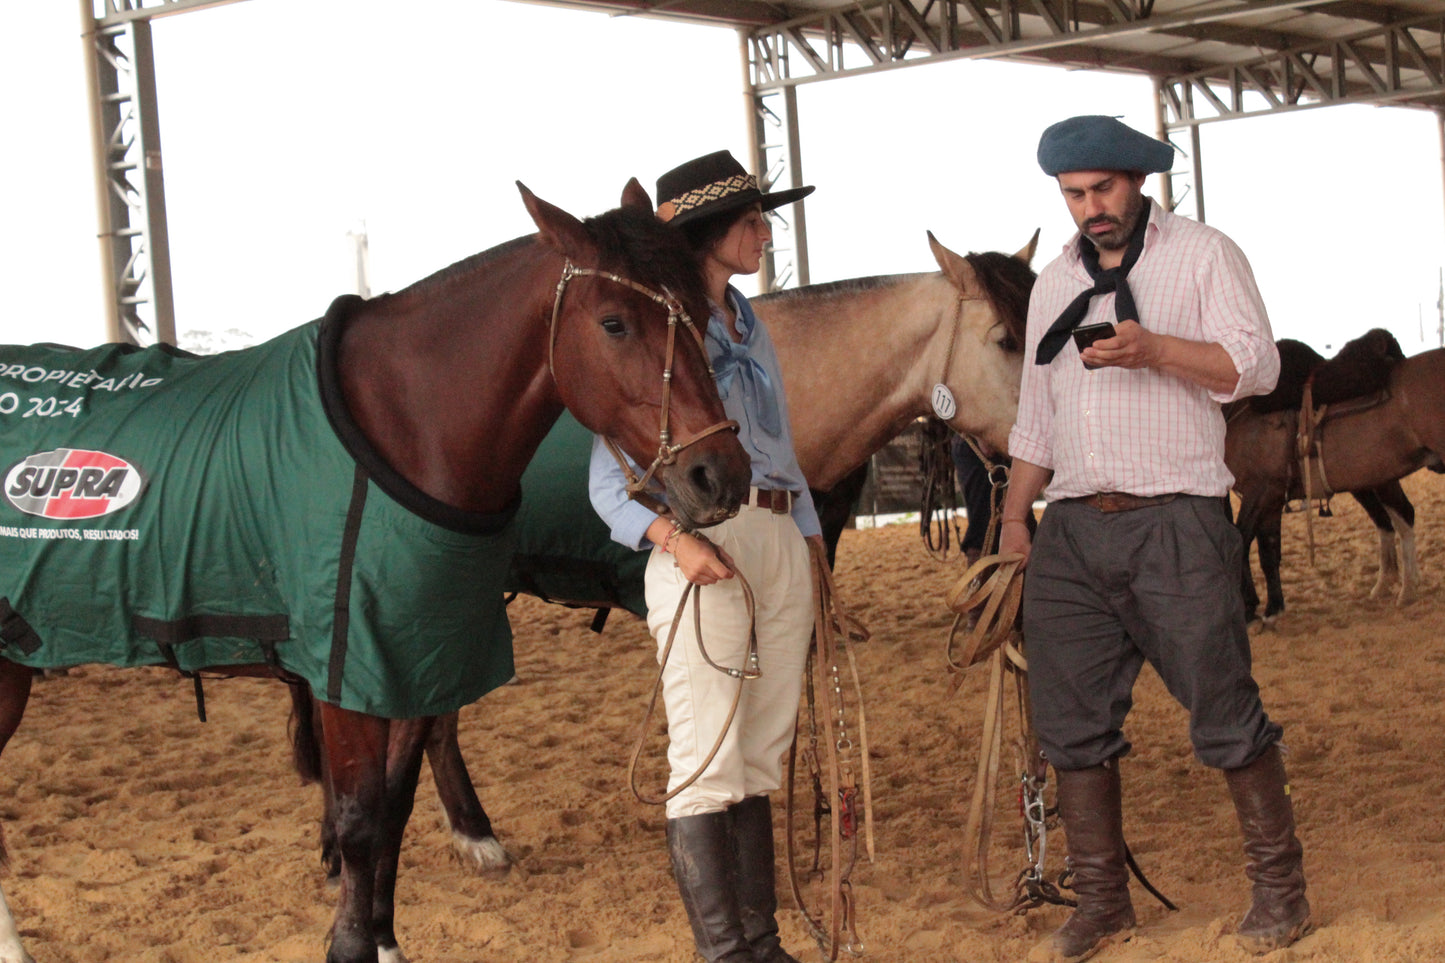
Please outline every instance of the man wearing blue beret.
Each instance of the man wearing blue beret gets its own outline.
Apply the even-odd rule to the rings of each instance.
[[[1242,828],[1253,901],[1237,931],[1244,948],[1259,954],[1291,944],[1309,928],[1302,859],[1280,748],[1282,729],[1265,714],[1253,673],[1240,585],[1243,544],[1230,519],[1221,403],[1272,389],[1280,365],[1267,315],[1248,263],[1236,244],[1217,230],[1165,211],[1141,192],[1146,175],[1171,168],[1173,148],[1106,116],[1080,116],[1052,125],[1041,136],[1037,156],[1043,171],[1056,179],[1078,231],[1036,281],[1029,305],[1025,363],[1017,421],[1008,444],[1014,465],[1002,520],[1001,551],[1022,553],[1028,566],[1022,607],[1033,723],[1043,753],[1058,775],[1057,799],[1067,838],[1077,909],[1030,960],[1073,963],[1131,935],[1137,919],[1129,895],[1119,761],[1131,748],[1122,731],[1138,673],[1147,660],[1189,714],[1189,734],[1198,760],[1223,771]],[[1025,521],[1041,491],[1049,504],[1033,540]]]

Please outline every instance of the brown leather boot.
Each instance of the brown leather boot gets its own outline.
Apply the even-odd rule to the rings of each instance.
[[[1245,767],[1224,772],[1241,827],[1247,859],[1246,874],[1253,882],[1252,905],[1237,930],[1242,944],[1251,953],[1263,954],[1292,944],[1310,928],[1310,909],[1305,894],[1306,885],[1302,865],[1303,848],[1296,835],[1293,810],[1283,761],[1277,745],[1273,745]]]
[[[1136,922],[1128,887],[1128,871],[1122,825],[1122,795],[1117,758],[1102,765],[1074,771],[1058,771],[1058,805],[1065,829],[1077,908],[1049,940],[1035,947],[1029,956],[1030,963],[1075,963],[1087,959],[1108,944],[1129,939]]]

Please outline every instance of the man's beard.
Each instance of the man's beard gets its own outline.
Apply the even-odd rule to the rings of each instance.
[[[1100,215],[1085,222],[1081,227],[1085,236],[1100,250],[1118,250],[1127,247],[1138,218],[1145,215],[1147,210],[1142,194],[1136,193],[1123,218],[1117,218],[1110,215]],[[1101,223],[1107,223],[1113,225],[1112,229],[1102,234],[1095,234],[1090,231],[1090,227]]]

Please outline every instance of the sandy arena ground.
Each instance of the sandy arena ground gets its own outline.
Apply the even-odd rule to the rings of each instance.
[[[285,735],[288,698],[281,685],[244,679],[207,684],[210,723],[198,724],[189,683],[167,672],[88,667],[37,684],[27,719],[0,763],[0,807],[12,859],[3,886],[38,963],[269,963],[319,960],[332,909],[315,848],[319,795],[291,773]],[[519,680],[462,713],[462,744],[500,837],[518,861],[506,877],[469,877],[450,857],[436,796],[426,773],[404,849],[398,912],[401,943],[413,963],[689,961],[688,926],[668,872],[661,811],[635,802],[625,784],[624,766],[654,678],[653,646],[641,624],[616,615],[601,637],[588,632],[588,614],[523,599],[513,606]],[[1256,665],[1267,708],[1284,726],[1316,926],[1311,936],[1266,961],[1445,961],[1445,831],[1440,692],[1445,688],[1444,479],[1421,472],[1405,483],[1419,510],[1420,599],[1406,608],[1368,598],[1378,564],[1375,533],[1352,499],[1337,499],[1335,519],[1315,522],[1319,567],[1305,563],[1303,516],[1285,516],[1285,614],[1276,629],[1255,636]],[[965,896],[961,841],[978,745],[985,680],[978,670],[951,696],[942,650],[951,619],[942,599],[962,568],[956,556],[940,563],[925,552],[914,525],[845,533],[838,570],[839,598],[872,629],[874,640],[857,649],[867,688],[876,809],[877,861],[855,872],[858,924],[871,960],[934,963],[1017,960],[1064,917],[1057,908],[1000,918]],[[1135,887],[1142,926],[1134,941],[1099,955],[1104,962],[1249,960],[1230,935],[1248,901],[1238,833],[1223,780],[1192,759],[1182,713],[1146,668],[1128,730],[1136,748],[1124,767],[1127,836],[1151,880],[1181,907],[1171,914]],[[991,856],[1000,884],[1024,863],[1015,819],[1004,814]],[[786,942],[804,963],[822,960],[790,907],[781,914]]]

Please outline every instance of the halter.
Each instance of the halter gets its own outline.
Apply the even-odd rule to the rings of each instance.
[[[960,293],[957,298],[949,344],[945,358],[942,378],[934,385],[931,395],[932,408],[935,416],[944,421],[950,421],[957,410],[957,402],[948,386],[956,344],[966,301],[988,300],[984,297],[967,295]]]
[[[608,280],[632,289],[666,308],[668,312],[668,334],[663,377],[663,394],[658,454],[642,476],[638,476],[616,443],[604,436],[603,441],[618,463],[627,479],[626,489],[629,495],[661,513],[666,512],[666,506],[645,491],[659,468],[673,464],[682,450],[717,432],[727,430],[738,431],[738,422],[730,419],[714,424],[683,442],[671,444],[670,407],[676,328],[679,321],[687,327],[703,352],[709,376],[714,376],[703,338],[679,300],[665,286],[660,293],[619,275],[596,269],[577,268],[569,259],[565,263],[557,287],[549,328],[548,361],[550,371],[556,383],[554,358],[557,325],[566,288],[574,277],[590,276]]]

